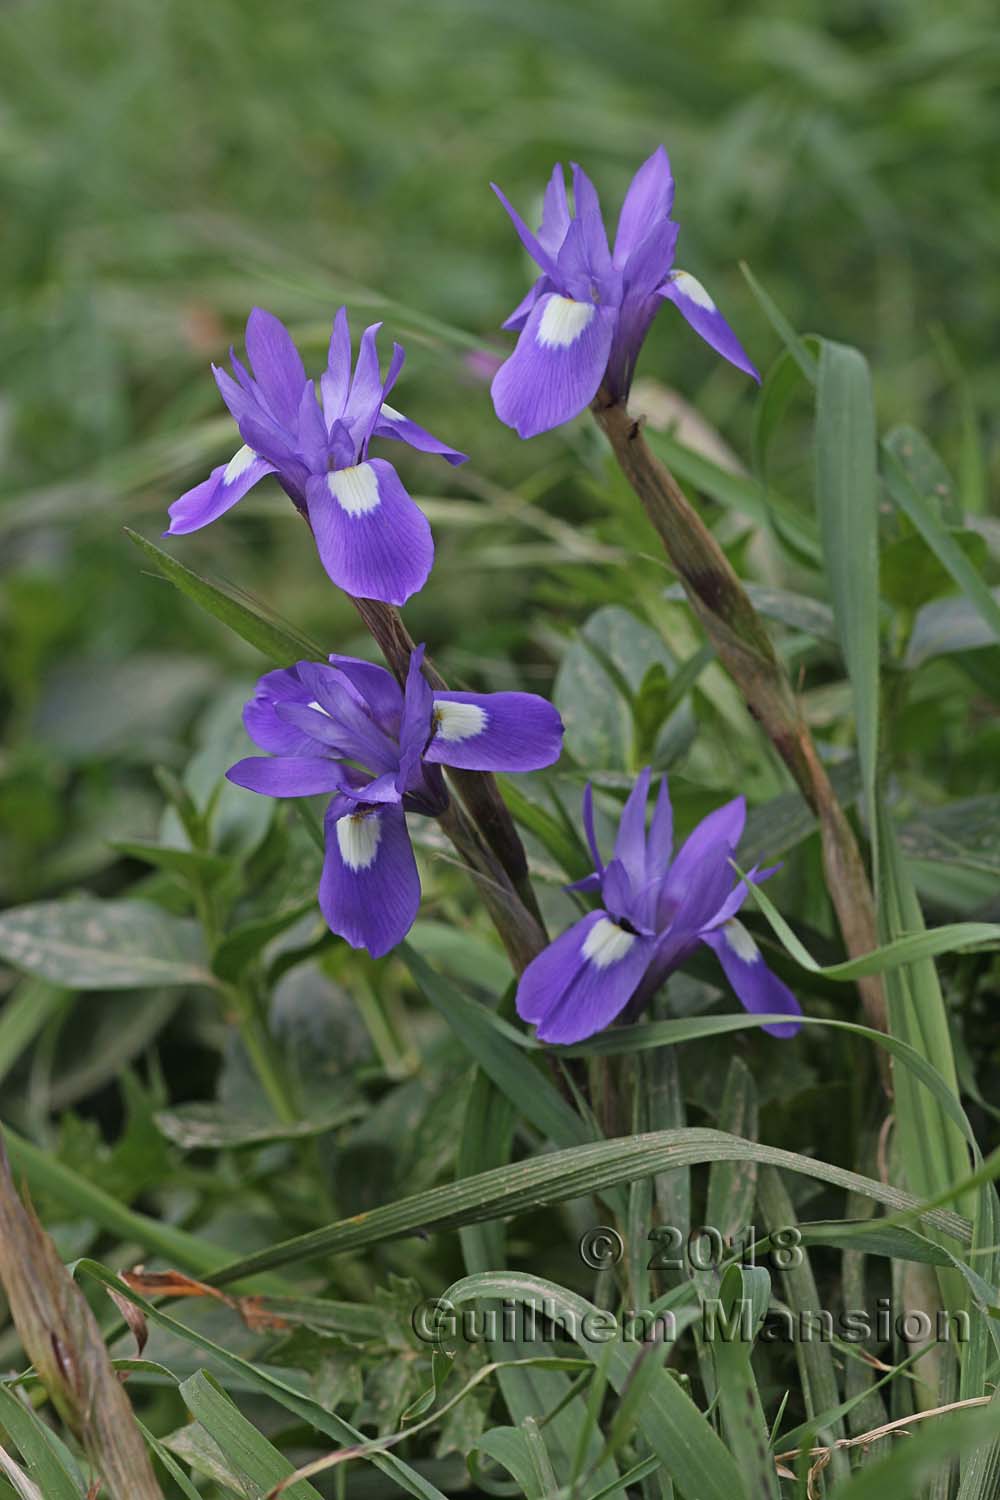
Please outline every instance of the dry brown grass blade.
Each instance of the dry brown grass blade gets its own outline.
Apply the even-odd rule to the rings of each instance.
[[[0,1135],[0,1276],[21,1343],[62,1420],[78,1437],[113,1500],[164,1500],[138,1427],[127,1395],[115,1372],[96,1318],[30,1206],[21,1202],[15,1188],[6,1151]]]
[[[287,1320],[267,1309],[264,1299],[259,1296],[230,1296],[215,1288],[177,1271],[147,1272],[138,1266],[134,1271],[120,1273],[122,1281],[136,1292],[151,1298],[194,1298],[207,1297],[222,1302],[236,1312],[251,1331],[279,1331],[289,1328]]]
[[[807,1494],[810,1500],[818,1500],[820,1476],[829,1463],[834,1451],[859,1447],[866,1448],[878,1440],[894,1433],[908,1435],[909,1429],[920,1422],[952,1412],[990,1404],[995,1397],[991,1394],[951,1403],[919,1412],[904,1418],[899,1418],[853,1437],[840,1439],[831,1444],[817,1446],[807,1449],[791,1449],[775,1455],[775,1465],[780,1476],[794,1478],[795,1472],[787,1467],[787,1462],[803,1455],[814,1458],[807,1479]]]

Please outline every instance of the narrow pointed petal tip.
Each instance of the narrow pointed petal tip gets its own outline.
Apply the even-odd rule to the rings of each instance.
[[[741,1003],[748,1012],[759,1015],[786,1014],[790,1020],[767,1025],[763,1029],[769,1034],[782,1039],[793,1037],[800,1029],[801,1006],[789,987],[770,970],[752,936],[739,920],[731,918],[719,929],[702,935],[702,939],[715,953],[729,982]]]
[[[740,343],[736,335],[701,282],[689,273],[681,270],[674,270],[661,289],[661,294],[673,303],[694,331],[712,348],[729,362],[760,384],[761,376]]]

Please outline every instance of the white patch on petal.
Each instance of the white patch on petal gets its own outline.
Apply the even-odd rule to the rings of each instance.
[[[682,295],[699,307],[711,312],[716,311],[716,304],[703,285],[692,275],[684,271],[674,271],[672,275],[672,280]]]
[[[327,483],[330,494],[347,514],[354,517],[370,513],[380,505],[380,499],[376,472],[367,462],[356,466],[334,471],[328,474]]]
[[[328,717],[331,716],[327,710],[315,699],[307,704],[307,707],[318,712],[323,714]]]
[[[581,949],[583,957],[599,969],[603,969],[623,959],[628,953],[636,940],[636,935],[627,932],[608,918],[602,917],[589,931]]]
[[[360,871],[369,868],[375,860],[381,836],[381,820],[376,814],[356,813],[341,817],[336,823],[336,834],[341,855],[346,866],[353,871]]]
[[[392,420],[405,420],[402,413],[395,409],[388,402],[383,402],[381,406],[381,414],[386,417]]]
[[[231,485],[243,475],[257,459],[257,455],[248,445],[244,445],[237,452],[226,466],[223,476],[224,485]]]
[[[594,304],[552,294],[546,304],[536,334],[536,342],[544,347],[567,348],[579,338],[595,316],[596,310]]]
[[[488,722],[489,715],[479,706],[471,703],[444,701],[437,701],[434,706],[433,715],[433,723],[437,736],[445,741],[454,742],[463,741],[482,733]]]
[[[723,926],[724,937],[728,946],[741,961],[748,964],[753,964],[760,960],[761,956],[758,946],[752,936],[740,921],[731,918]]]

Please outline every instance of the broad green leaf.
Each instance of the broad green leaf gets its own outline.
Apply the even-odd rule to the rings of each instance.
[[[295,1466],[278,1451],[238,1409],[216,1382],[203,1371],[181,1383],[178,1389],[188,1409],[217,1445],[253,1500],[263,1500],[271,1488],[294,1472]],[[308,1481],[299,1481],[282,1492],[288,1500],[320,1500],[318,1493]]]
[[[496,1427],[482,1435],[476,1445],[477,1450],[501,1465],[510,1473],[526,1500],[547,1500],[552,1491],[544,1488],[538,1475],[526,1434],[523,1427]]]
[[[124,527],[125,533],[162,575],[187,596],[278,665],[287,666],[302,658],[324,661],[327,652],[293,627],[263,614],[259,606],[241,601],[225,589],[202,578],[163,550],[130,528]]]
[[[175,1454],[197,1475],[218,1485],[226,1496],[235,1495],[241,1500],[248,1500],[248,1488],[239,1477],[235,1475],[221,1448],[209,1435],[199,1422],[192,1422],[169,1434],[160,1444],[169,1454]],[[195,1500],[200,1500],[200,1491],[194,1490]]]
[[[804,595],[777,588],[770,588],[754,584],[743,584],[756,610],[763,615],[820,640],[836,642],[838,638],[834,614],[827,604]]]
[[[219,944],[212,958],[212,970],[219,978],[230,982],[235,981],[248,965],[253,962],[271,941],[317,908],[315,899],[310,897],[272,915],[245,923],[229,932]]]
[[[879,685],[879,604],[878,489],[874,405],[868,364],[857,350],[824,340],[821,349],[816,394],[816,491],[824,558],[836,622],[852,691],[861,771],[870,817],[873,811],[878,743]]]
[[[338,1105],[336,1098],[336,1088],[332,1086],[328,1108],[321,1113],[290,1121],[244,1118],[223,1104],[214,1102],[192,1103],[156,1112],[155,1121],[162,1134],[184,1150],[233,1149],[275,1141],[306,1139],[336,1128],[364,1111],[353,1093]]]
[[[891,429],[883,440],[885,449],[892,454],[906,474],[917,493],[923,497],[930,511],[946,526],[962,525],[963,515],[953,477],[939,455],[924,434],[910,425],[900,424]]]
[[[934,599],[918,611],[906,648],[904,666],[911,670],[938,656],[997,647],[997,630],[965,596]],[[988,592],[1000,611],[1000,590],[993,588]]]
[[[122,855],[142,861],[165,871],[179,875],[189,881],[203,880],[213,882],[225,874],[230,867],[230,862],[224,856],[201,850],[179,848],[142,840],[115,840],[111,847]]]
[[[577,639],[571,642],[559,667],[552,696],[566,726],[565,747],[579,765],[631,771],[637,770],[635,732],[632,704],[650,667],[658,663],[670,679],[677,666],[658,633],[619,605],[603,606],[587,620]],[[659,739],[658,763],[662,763],[668,726],[664,726]]]
[[[174,1265],[202,1277],[224,1265],[230,1257],[225,1249],[175,1226],[136,1212],[58,1161],[52,1153],[41,1149],[5,1127],[4,1140],[16,1174],[24,1178],[34,1193],[50,1195],[67,1209],[70,1215],[90,1220],[121,1240],[143,1247],[149,1255],[157,1254]],[[288,1285],[273,1277],[267,1289],[277,1294],[290,1291]]]
[[[1000,606],[980,574],[966,556],[954,537],[935,515],[932,508],[913,483],[909,475],[892,450],[884,447],[886,484],[893,502],[904,512],[992,633],[996,640],[1000,640]]]
[[[72,1000],[71,992],[63,987],[52,985],[41,979],[27,978],[17,984],[7,997],[0,1013],[0,1085],[38,1035],[52,1018],[68,1007]]]
[[[158,907],[135,901],[105,901],[83,898],[66,901],[42,902],[11,908],[0,916],[0,958],[37,977],[73,990],[146,988],[179,985],[215,985],[215,980],[203,963],[197,924],[173,917]]]
[[[907,821],[898,831],[899,844],[904,854],[910,859],[962,866],[1000,875],[1000,796],[988,795],[961,800],[924,810]]]

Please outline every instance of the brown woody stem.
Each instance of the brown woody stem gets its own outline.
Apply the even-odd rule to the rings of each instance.
[[[847,950],[852,958],[870,952],[878,945],[874,901],[864,862],[850,824],[837,799],[808,728],[800,712],[788,677],[767,631],[721,547],[682,492],[670,472],[648,447],[639,422],[630,417],[623,402],[611,401],[602,390],[593,403],[593,416],[607,437],[622,470],[640,500],[717,655],[741,691],[749,709],[775,747],[819,821],[825,876]],[[888,1030],[882,980],[873,976],[858,982],[867,1023],[883,1031]]]

